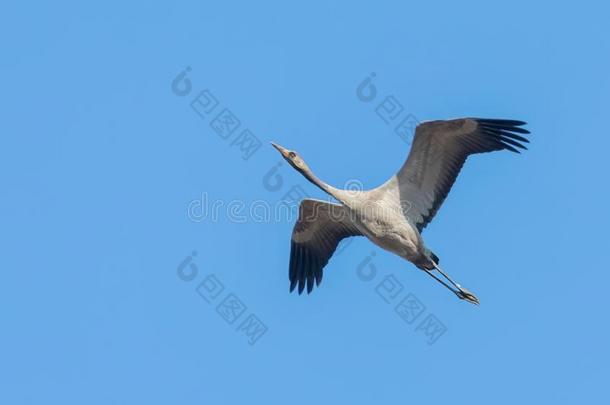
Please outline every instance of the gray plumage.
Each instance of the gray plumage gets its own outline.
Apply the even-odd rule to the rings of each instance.
[[[399,171],[381,186],[371,190],[355,191],[337,189],[319,180],[295,151],[291,151],[276,144],[272,144],[292,166],[310,181],[340,202],[336,204],[312,199],[304,199],[299,208],[299,216],[292,233],[289,271],[290,291],[298,287],[298,293],[311,292],[315,284],[320,285],[324,268],[341,240],[353,236],[365,236],[378,246],[408,260],[450,289],[460,298],[478,304],[478,300],[474,295],[451,280],[438,266],[438,257],[425,246],[421,233],[434,217],[448,194],[468,156],[473,154],[504,150],[519,153],[519,149],[527,149],[524,144],[530,141],[520,135],[530,133],[523,126],[525,121],[466,118],[453,120],[425,122],[417,126],[412,146],[406,161]],[[438,271],[454,288],[435,276],[434,270]]]

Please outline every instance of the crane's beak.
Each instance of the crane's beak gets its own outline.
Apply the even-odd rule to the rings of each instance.
[[[270,142],[272,146],[280,152],[284,158],[287,158],[288,154],[288,150],[285,148],[273,142]]]

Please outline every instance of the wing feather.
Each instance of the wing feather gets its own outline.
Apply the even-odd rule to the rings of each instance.
[[[529,134],[528,130],[520,127],[527,124],[523,121],[495,119],[466,118],[446,121],[434,121],[423,123],[417,126],[412,147],[407,160],[396,176],[401,201],[408,201],[404,213],[417,227],[420,233],[433,218],[447,196],[468,156],[472,154],[503,150],[519,153],[519,149],[528,149],[523,143],[529,143],[529,139],[517,134]]]
[[[308,293],[312,291],[315,285],[319,286],[323,276],[323,269],[336,249],[340,241],[346,237],[362,235],[351,221],[347,208],[341,205],[313,199],[304,199],[299,208],[299,217],[294,227],[291,240],[291,250],[289,268],[290,292],[297,288],[300,295],[306,288]]]

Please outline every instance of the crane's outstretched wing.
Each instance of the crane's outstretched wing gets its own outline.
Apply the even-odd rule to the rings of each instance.
[[[517,134],[529,134],[529,130],[520,127],[526,122],[511,120],[467,118],[454,120],[425,122],[417,126],[411,150],[405,163],[396,175],[404,213],[417,227],[420,233],[433,218],[448,194],[464,163],[469,155],[506,149],[519,154],[518,148],[527,149],[522,143],[529,143],[527,139]]]
[[[344,206],[323,201],[310,199],[304,199],[301,203],[299,209],[299,216],[292,233],[289,272],[290,292],[292,292],[298,284],[298,291],[301,295],[306,285],[308,294],[312,291],[315,281],[318,286],[322,279],[323,269],[336,249],[338,244],[343,238],[361,235],[350,219],[349,211]]]

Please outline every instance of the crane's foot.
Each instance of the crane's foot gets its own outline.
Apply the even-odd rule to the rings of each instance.
[[[432,269],[423,268],[423,270],[437,281],[443,285],[458,296],[460,299],[465,300],[473,304],[477,305],[481,304],[476,296],[466,289],[462,288],[459,284],[456,283],[442,271],[434,261],[432,261],[435,269],[439,271],[439,273],[453,285],[453,287],[448,284],[442,280],[433,273]]]
[[[480,303],[477,297],[469,291],[463,287],[459,287],[459,291],[455,291],[455,293],[459,298],[467,301],[471,303],[476,305],[480,305]]]

